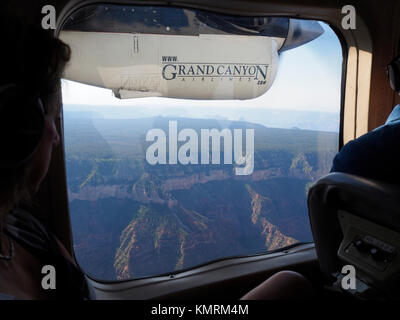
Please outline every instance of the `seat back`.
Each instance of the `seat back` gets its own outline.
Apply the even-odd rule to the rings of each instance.
[[[400,296],[398,287],[400,282],[400,187],[342,173],[332,173],[317,181],[310,189],[308,196],[309,217],[320,267],[322,272],[330,283],[335,282],[341,274],[343,265],[351,265],[355,267],[357,279],[367,288],[375,294],[390,297]],[[363,294],[354,290],[359,295]]]

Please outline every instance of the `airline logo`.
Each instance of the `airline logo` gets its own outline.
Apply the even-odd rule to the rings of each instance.
[[[185,78],[199,78],[204,81],[207,77],[214,81],[214,78],[221,78],[219,79],[227,78],[232,81],[235,78],[240,81],[249,81],[254,80],[260,85],[265,85],[267,78],[268,64],[233,63],[207,63],[185,62],[179,62],[177,56],[162,56],[162,77],[166,80],[170,80],[181,79],[183,82]]]

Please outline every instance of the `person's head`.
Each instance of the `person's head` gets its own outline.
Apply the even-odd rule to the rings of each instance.
[[[21,201],[28,200],[38,189],[47,172],[51,157],[52,148],[59,143],[59,136],[55,127],[54,121],[59,114],[61,105],[59,95],[62,72],[70,57],[70,50],[68,46],[56,38],[49,32],[38,27],[26,26],[16,20],[0,17],[0,30],[3,45],[0,54],[0,158],[0,202],[0,223],[8,211]]]

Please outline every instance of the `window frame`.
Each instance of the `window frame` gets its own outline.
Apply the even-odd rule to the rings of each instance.
[[[357,15],[358,28],[354,30],[342,30],[340,24],[342,14],[338,8],[330,7],[322,8],[310,6],[295,6],[291,1],[263,3],[259,1],[248,1],[240,0],[233,3],[226,1],[215,2],[211,0],[177,0],[172,5],[176,7],[207,10],[225,14],[257,16],[285,16],[301,19],[311,19],[325,22],[335,31],[342,45],[343,55],[339,142],[339,149],[349,141],[368,131],[368,115],[372,60],[372,41],[368,30],[361,17]],[[162,292],[167,293],[192,288],[209,283],[224,281],[246,275],[256,274],[281,267],[289,267],[296,264],[308,262],[317,263],[314,244],[303,244],[291,249],[283,249],[279,252],[269,253],[253,256],[237,258],[229,258],[214,262],[169,276],[155,277],[114,282],[101,281],[90,279],[89,280],[101,298],[139,298],[148,299],[159,297]],[[50,192],[52,203],[56,203],[58,218],[52,222],[56,230],[63,230],[61,239],[73,256],[72,235],[70,223],[65,164],[65,155],[63,138],[63,121],[62,117],[57,125],[62,139],[62,147],[55,151],[56,156],[63,166],[57,165],[58,173],[50,175],[50,185],[60,185],[60,171],[63,176],[62,187]],[[92,4],[100,4],[97,0],[74,0],[67,3],[59,15],[58,28],[55,33],[57,37],[68,16],[83,7]],[[165,1],[119,1],[109,0],[100,3],[134,5],[159,5],[168,6],[172,3]],[[180,285],[183,278],[191,279],[185,288]],[[209,276],[204,278],[204,272]],[[216,270],[223,271],[215,273]]]

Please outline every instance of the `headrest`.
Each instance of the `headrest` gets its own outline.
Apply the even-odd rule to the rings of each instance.
[[[400,187],[352,175],[341,173],[332,173],[317,181],[310,189],[308,196],[309,217],[320,267],[326,278],[333,281],[332,275],[341,271],[343,265],[354,264],[361,272],[367,285],[377,285],[381,289],[387,287],[387,283],[395,283],[393,276],[400,275],[400,257],[396,257],[394,263],[375,260],[366,253],[356,254],[346,257],[349,249],[357,239],[375,239],[389,247],[400,248]],[[373,268],[369,270],[369,264],[385,267],[385,272],[380,273]],[[364,221],[361,223],[347,223],[344,217],[355,217],[350,221]],[[355,262],[350,262],[353,257]]]

